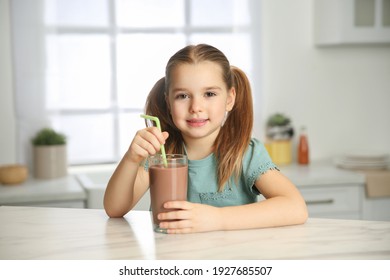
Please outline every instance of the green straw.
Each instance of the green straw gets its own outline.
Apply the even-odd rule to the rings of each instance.
[[[139,115],[143,118],[154,122],[159,130],[161,131],[161,127],[159,119],[157,117],[143,114]],[[161,152],[163,160],[164,166],[166,167],[168,166],[166,154],[164,145],[161,145]]]

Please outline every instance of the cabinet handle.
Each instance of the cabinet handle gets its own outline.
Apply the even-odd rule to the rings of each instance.
[[[323,200],[309,201],[306,201],[306,204],[309,205],[327,204],[333,204],[334,202],[334,200],[332,199],[327,199]]]

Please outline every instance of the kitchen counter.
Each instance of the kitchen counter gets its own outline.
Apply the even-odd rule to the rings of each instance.
[[[69,175],[64,177],[55,179],[45,179],[47,180],[30,178],[22,184],[14,185],[0,185],[0,205],[42,206],[55,207],[65,207],[84,208],[87,195],[74,176]]]
[[[196,259],[200,260],[221,259],[349,259],[390,259],[390,222],[347,220],[309,218],[306,224],[302,225],[252,230],[228,231],[220,231],[205,233],[178,235],[170,235],[154,233],[149,211],[131,211],[123,218],[109,219],[102,209],[71,209],[28,207],[2,206],[0,211],[0,259],[118,259]]]
[[[366,180],[364,174],[355,171],[338,168],[328,160],[322,161],[315,161],[307,165],[292,164],[288,165],[280,166],[280,171],[284,174],[295,184],[300,187],[322,185],[358,184],[364,185]]]

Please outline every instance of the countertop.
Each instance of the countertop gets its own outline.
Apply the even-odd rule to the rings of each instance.
[[[292,164],[279,166],[281,172],[285,175],[295,184],[299,187],[322,185],[355,184],[364,185],[366,181],[365,175],[363,173],[352,170],[342,169],[337,167],[329,160],[323,160],[321,161],[315,161],[307,165]]]
[[[39,203],[58,201],[81,200],[86,200],[86,195],[84,190],[73,175],[69,175],[61,178],[48,180],[31,178],[21,184],[15,185],[0,185],[0,205],[14,205],[27,204],[31,205]]]
[[[70,259],[172,259],[184,260],[195,259],[201,260],[220,259],[305,259],[354,259],[390,259],[390,222],[348,220],[309,218],[306,224],[302,225],[250,230],[226,231],[179,235],[170,235],[155,233],[152,228],[150,211],[131,211],[123,218],[109,219],[102,209],[74,209],[3,206],[0,209],[0,259],[55,259],[59,260]]]

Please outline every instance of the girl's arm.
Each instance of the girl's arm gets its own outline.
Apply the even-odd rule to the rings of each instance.
[[[140,164],[148,155],[152,155],[158,152],[162,144],[164,144],[168,136],[167,132],[161,133],[156,127],[150,127],[137,132],[128,150],[118,165],[109,181],[105,192],[104,201],[104,208],[109,217],[122,217],[133,208],[142,196],[147,191],[149,184],[149,179],[147,173]]]
[[[118,165],[110,179],[107,186],[104,197],[104,207],[106,212],[109,217],[122,217],[133,208],[142,196],[147,190],[148,182],[148,178],[144,175],[145,171],[137,163],[133,163],[127,160],[126,156],[124,156]]]
[[[297,189],[283,174],[276,170],[270,170],[259,177],[255,183],[256,186],[266,199],[260,202],[244,205],[219,208],[200,204],[182,201],[174,202],[167,202],[164,207],[172,209],[178,208],[182,210],[159,214],[159,218],[163,222],[159,225],[164,228],[168,228],[168,233],[182,233],[197,232],[219,230],[229,230],[259,228],[301,224],[305,222],[308,216],[306,205],[301,195]],[[181,219],[180,221],[172,222],[163,221],[167,219]]]
[[[266,199],[257,203],[236,207],[228,207],[221,209],[222,223],[221,225],[222,229],[255,228],[272,227],[299,224],[303,223],[308,219],[308,214],[305,201],[298,190],[292,182],[280,172],[276,170],[269,170],[258,178],[255,184],[258,189]]]

